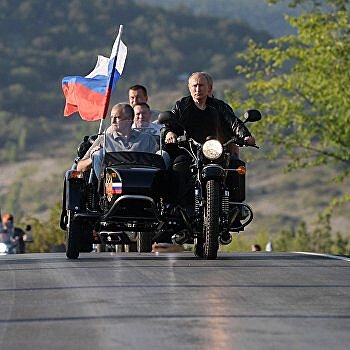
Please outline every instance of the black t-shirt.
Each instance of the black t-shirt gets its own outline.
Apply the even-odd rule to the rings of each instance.
[[[216,109],[208,105],[207,104],[204,110],[199,109],[192,101],[189,105],[184,112],[179,115],[179,121],[186,131],[188,137],[192,138],[196,141],[203,144],[208,137],[213,137],[218,139],[223,142],[222,136],[223,134],[222,127],[222,119]]]
[[[179,123],[186,127],[189,136],[193,138],[199,142],[203,142],[209,136],[217,137],[222,142],[226,142],[232,138],[235,135],[241,138],[251,135],[249,131],[245,126],[243,122],[235,116],[231,108],[223,101],[208,97],[205,110],[203,111],[197,108],[191,96],[186,96],[176,102],[171,111],[173,114],[175,121],[170,120],[169,124],[166,125],[162,133],[165,136],[170,130],[178,136],[183,134],[183,129],[179,124]]]

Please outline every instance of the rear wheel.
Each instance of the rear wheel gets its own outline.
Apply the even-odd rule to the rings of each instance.
[[[214,180],[209,180],[206,185],[206,194],[207,194],[205,211],[204,226],[204,234],[203,259],[216,259],[219,246],[218,237],[219,239],[219,221],[220,199],[220,187],[219,183]]]
[[[82,227],[81,223],[78,222],[72,218],[74,214],[69,209],[67,213],[68,218],[68,222],[66,228],[66,255],[68,259],[77,259],[79,256],[79,247],[81,231]]]
[[[152,235],[148,232],[138,232],[137,237],[137,250],[139,253],[146,252],[151,252],[152,250]]]

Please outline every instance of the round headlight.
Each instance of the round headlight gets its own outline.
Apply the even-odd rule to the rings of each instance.
[[[223,152],[223,148],[221,143],[217,140],[212,139],[207,141],[203,144],[203,153],[205,157],[211,160],[213,160],[217,159],[221,156]]]

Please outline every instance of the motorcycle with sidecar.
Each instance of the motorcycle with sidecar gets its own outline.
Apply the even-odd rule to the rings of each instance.
[[[232,233],[242,231],[253,220],[253,212],[250,206],[245,203],[245,163],[238,159],[234,161],[233,166],[229,150],[232,143],[244,147],[244,140],[234,138],[224,144],[215,139],[210,139],[201,144],[185,136],[178,137],[178,147],[188,153],[192,161],[187,170],[175,163],[168,169],[161,155],[141,152],[105,152],[102,170],[99,178],[72,169],[66,172],[64,184],[62,212],[60,226],[66,233],[66,256],[70,259],[78,259],[80,252],[91,252],[94,243],[111,244],[129,244],[136,239],[138,252],[150,252],[153,242],[171,242],[177,244],[194,244],[194,253],[197,257],[205,259],[216,259],[220,244],[230,244]],[[190,191],[193,198],[193,205],[189,208],[174,203],[171,193],[172,179],[173,172],[189,171],[193,179],[193,186]],[[245,113],[244,123],[258,121],[262,117],[258,110],[250,110]],[[164,112],[159,115],[159,122],[164,125],[171,119],[171,113]]]

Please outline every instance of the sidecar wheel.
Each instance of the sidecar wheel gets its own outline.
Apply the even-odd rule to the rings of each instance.
[[[206,203],[206,214],[204,222],[204,249],[203,258],[209,260],[217,258],[217,254],[219,246],[218,237],[219,239],[219,219],[220,197],[220,188],[219,183],[213,180],[209,180],[206,185],[207,198]]]
[[[146,252],[151,252],[152,250],[152,236],[150,233],[146,232],[138,232],[137,237],[137,250],[139,253]]]
[[[81,225],[77,222],[72,220],[70,211],[68,214],[68,223],[66,233],[66,255],[68,259],[77,259],[79,256],[79,246]]]

